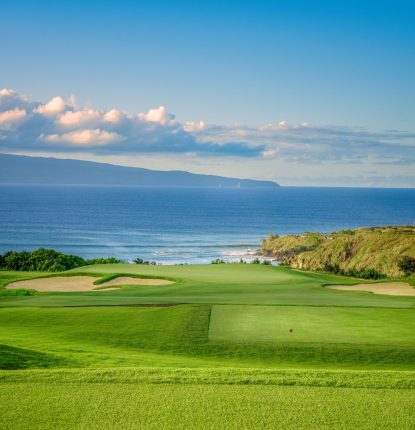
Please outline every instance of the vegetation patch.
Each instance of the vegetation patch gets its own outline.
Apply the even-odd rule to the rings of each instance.
[[[410,276],[414,273],[415,263],[415,227],[411,226],[404,227],[398,226],[391,227],[379,227],[363,228],[355,230],[345,230],[329,234],[315,233],[304,233],[300,235],[293,235],[285,236],[271,235],[262,243],[261,252],[266,255],[275,257],[287,265],[298,269],[326,271],[342,275],[370,279],[380,279],[387,276]]]
[[[52,249],[40,248],[32,252],[26,251],[17,252],[15,251],[9,251],[0,256],[0,268],[5,270],[22,271],[28,271],[59,272],[68,270],[87,265],[100,264],[109,264],[122,263],[122,260],[119,260],[113,257],[105,258],[98,258],[86,260],[78,256],[64,254]]]

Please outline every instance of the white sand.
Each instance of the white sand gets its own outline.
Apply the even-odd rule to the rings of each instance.
[[[385,283],[364,284],[350,285],[333,285],[327,286],[327,288],[339,290],[350,291],[365,291],[383,295],[406,296],[415,296],[415,290],[412,286],[407,283],[403,282],[389,282]]]
[[[100,286],[115,285],[164,285],[171,284],[174,282],[173,281],[161,279],[147,279],[143,278],[123,277],[118,277],[114,279],[109,281],[102,284],[100,284]]]
[[[135,285],[164,285],[174,283],[171,281],[160,279],[144,279],[129,277],[119,277],[104,283],[98,285],[94,285],[94,282],[98,279],[90,276],[58,276],[56,277],[40,278],[13,282],[7,285],[6,288],[17,289],[17,288],[32,289],[42,292],[70,292],[93,291],[107,291],[116,290],[119,288],[101,288],[108,286]]]

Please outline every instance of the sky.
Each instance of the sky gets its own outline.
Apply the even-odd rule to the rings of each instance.
[[[283,185],[415,187],[415,2],[402,0],[388,1],[301,1],[297,0],[204,2],[184,1],[36,1],[2,0],[0,38],[0,152],[92,160],[164,170],[179,169],[202,173],[275,180]]]

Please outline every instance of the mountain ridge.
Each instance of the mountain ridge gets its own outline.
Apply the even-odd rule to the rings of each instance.
[[[35,157],[0,153],[0,184],[32,184],[41,185],[45,184],[68,185],[121,185],[154,186],[203,187],[273,188],[279,187],[278,183],[270,181],[225,177],[216,175],[200,174],[177,170],[166,171],[149,169],[140,167],[130,167],[104,163],[72,159],[62,159],[51,157]]]

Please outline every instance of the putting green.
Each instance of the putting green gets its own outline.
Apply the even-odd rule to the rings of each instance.
[[[287,306],[242,306],[216,305],[212,307],[209,334],[209,340],[232,342],[281,342],[348,343],[415,346],[415,310],[407,309],[361,308]]]

